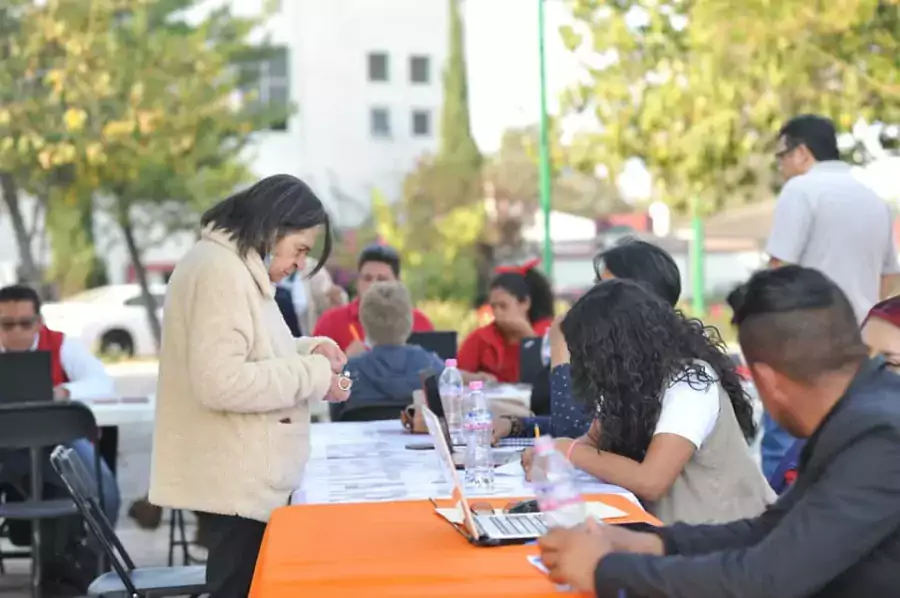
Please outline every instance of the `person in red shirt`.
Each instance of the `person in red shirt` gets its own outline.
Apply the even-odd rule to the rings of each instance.
[[[520,267],[501,269],[490,285],[488,302],[493,311],[494,321],[473,331],[464,341],[458,353],[458,366],[463,371],[478,374],[485,374],[501,382],[513,383],[520,380],[519,354],[521,341],[528,337],[543,337],[553,322],[554,300],[550,282],[536,268],[538,261],[532,261]]]
[[[374,282],[394,282],[399,280],[401,264],[399,255],[395,249],[389,246],[376,244],[364,248],[358,259],[357,297],[348,304],[327,310],[320,316],[312,335],[332,338],[349,358],[367,350],[364,331],[359,316],[360,298]],[[413,313],[413,332],[426,332],[431,331],[435,328],[425,314],[414,308]]]

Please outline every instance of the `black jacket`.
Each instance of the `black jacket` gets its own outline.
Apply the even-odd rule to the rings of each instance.
[[[656,531],[664,541],[667,557],[613,553],[596,566],[597,598],[800,598],[886,598],[900,595],[900,377],[887,370],[882,359],[867,360],[845,394],[809,440],[801,456],[797,483],[761,516],[724,525],[706,526],[676,525]]]

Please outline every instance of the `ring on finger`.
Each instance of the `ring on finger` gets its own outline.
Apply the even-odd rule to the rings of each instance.
[[[342,391],[346,392],[352,389],[353,382],[350,376],[349,372],[345,371],[339,375],[338,380],[338,388]]]

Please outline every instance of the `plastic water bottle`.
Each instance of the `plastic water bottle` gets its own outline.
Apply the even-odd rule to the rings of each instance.
[[[464,384],[462,376],[457,367],[457,360],[448,358],[445,363],[445,368],[439,379],[439,391],[444,410],[445,418],[452,443],[460,446],[465,444],[462,422],[463,418]]]
[[[550,330],[548,329],[545,334],[542,340],[541,352],[542,362],[545,367],[549,366],[551,362],[551,349]]]
[[[470,382],[469,392],[466,398],[467,407],[463,426],[466,438],[465,467],[465,480],[467,486],[485,490],[493,488],[494,474],[491,445],[493,437],[493,428],[492,419],[483,390],[483,383],[479,381]]]
[[[552,438],[548,436],[542,436],[535,441],[535,456],[531,473],[532,483],[538,504],[548,528],[560,527],[565,528],[572,528],[584,523],[587,517],[587,508],[575,481],[575,470],[566,458],[556,450]]]

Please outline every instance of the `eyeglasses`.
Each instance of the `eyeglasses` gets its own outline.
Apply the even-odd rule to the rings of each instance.
[[[0,327],[3,331],[10,332],[14,330],[18,327],[23,330],[27,330],[35,326],[38,321],[38,317],[30,317],[32,318],[10,319],[0,320]]]

